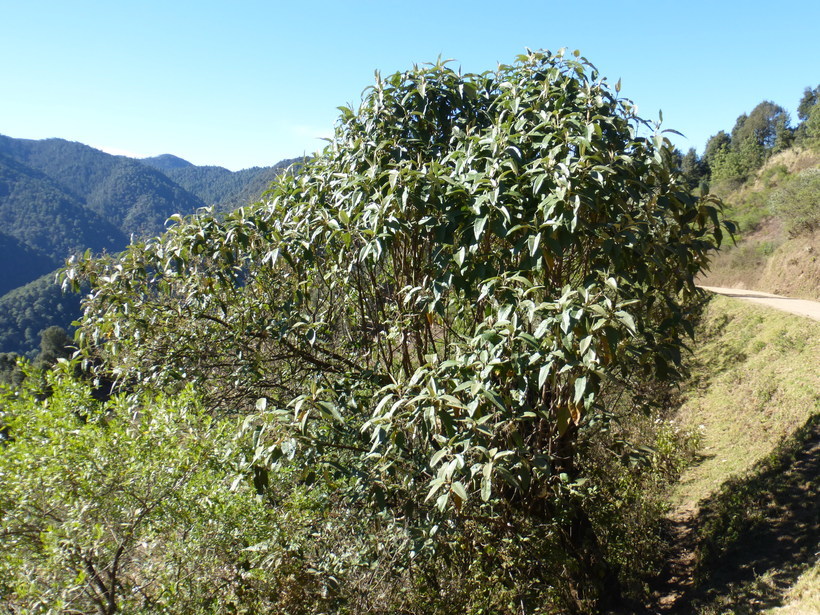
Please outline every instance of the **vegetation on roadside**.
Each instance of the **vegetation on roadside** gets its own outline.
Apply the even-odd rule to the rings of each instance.
[[[798,107],[798,124],[792,127],[788,116],[782,108],[769,102],[760,103],[749,115],[740,115],[730,135],[723,131],[709,140],[703,158],[682,166],[695,171],[694,181],[699,181],[703,190],[710,190],[722,197],[727,206],[726,215],[738,224],[737,247],[726,247],[714,261],[704,283],[716,286],[736,286],[811,299],[820,299],[820,155],[820,105],[818,99],[819,87],[806,89]]]
[[[703,280],[705,284],[717,286],[737,286],[808,299],[820,299],[820,180],[820,151],[801,149],[790,149],[772,157],[754,179],[726,196],[727,216],[736,221],[739,231],[736,245],[724,248],[711,264],[709,273]]]
[[[376,80],[357,112],[343,108],[335,138],[324,154],[275,184],[264,202],[220,218],[208,212],[183,219],[161,237],[132,244],[122,255],[74,260],[65,275],[68,284],[90,283],[78,339],[87,362],[76,369],[61,361],[45,396],[31,377],[4,399],[5,446],[0,463],[8,477],[39,455],[42,464],[3,500],[6,601],[22,611],[56,599],[79,612],[223,612],[227,609],[299,613],[511,613],[589,612],[621,607],[642,596],[642,577],[656,569],[663,493],[684,465],[687,436],[671,429],[663,412],[670,385],[680,377],[681,356],[700,294],[693,283],[724,235],[718,201],[695,197],[676,173],[671,146],[584,59],[535,51],[483,75],[463,75],[440,63]],[[85,380],[117,379],[119,395],[97,402]],[[229,605],[213,594],[219,586],[234,602]],[[31,498],[33,483],[45,486]]]
[[[706,304],[694,284],[731,226],[722,221],[721,203],[707,191],[722,185],[749,201],[731,200],[746,232],[761,229],[766,213],[776,215],[791,243],[814,234],[814,173],[795,174],[787,156],[804,160],[791,145],[813,146],[818,90],[806,90],[796,130],[780,107],[764,102],[708,147],[706,156],[681,155],[579,56],[532,52],[482,75],[463,75],[440,63],[377,79],[356,111],[343,108],[334,139],[324,153],[275,183],[262,202],[222,216],[211,210],[178,217],[162,236],[132,243],[123,254],[74,258],[64,273],[65,285],[87,290],[73,359],[64,330],[45,329],[34,365],[0,354],[0,608],[10,613],[387,613],[447,615],[632,612],[651,603],[649,584],[671,553],[664,517],[671,504],[696,511],[693,586],[675,605],[705,614],[817,605],[809,586],[816,577],[818,421],[820,414],[820,325],[716,297]],[[225,170],[196,168],[169,155],[145,163],[215,195]],[[142,173],[129,162],[117,177]]]
[[[709,302],[698,329],[700,335],[691,366],[691,375],[682,391],[684,401],[677,418],[684,431],[696,430],[702,439],[696,463],[684,472],[673,494],[673,501],[681,510],[697,509],[693,522],[696,535],[695,566],[692,572],[696,584],[682,600],[693,613],[757,613],[783,606],[784,612],[805,613],[817,611],[819,595],[811,589],[810,579],[818,575],[816,547],[820,538],[820,502],[816,480],[820,458],[820,369],[820,323],[729,298],[715,297]]]

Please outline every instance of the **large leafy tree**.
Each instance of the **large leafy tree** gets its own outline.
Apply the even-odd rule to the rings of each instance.
[[[524,605],[538,603],[560,576],[569,589],[564,599],[579,609],[617,597],[617,579],[583,504],[588,487],[577,461],[585,442],[614,416],[616,394],[635,379],[676,374],[698,273],[721,238],[718,204],[693,197],[677,177],[668,141],[651,130],[585,60],[536,51],[490,73],[463,75],[440,63],[381,78],[367,91],[357,112],[344,108],[333,140],[323,154],[275,184],[264,202],[219,220],[209,214],[182,221],[163,237],[134,245],[121,257],[77,262],[66,272],[67,281],[91,281],[82,337],[116,375],[134,387],[195,381],[215,411],[245,408],[257,442],[258,484],[265,488],[265,466],[287,464],[301,468],[306,482],[333,475],[342,502],[372,506],[374,522],[408,533],[407,562],[420,562],[423,554],[467,555]],[[444,592],[445,580],[432,578],[431,585]]]
[[[790,142],[791,135],[789,114],[781,106],[769,101],[763,101],[754,108],[747,117],[745,114],[739,117],[732,132],[732,141],[740,145],[747,140],[751,141],[767,155],[785,149]]]
[[[806,145],[810,147],[816,147],[820,142],[820,103],[820,85],[815,88],[806,88],[798,106],[797,112],[798,116],[801,121],[796,131],[796,141],[802,145]]]

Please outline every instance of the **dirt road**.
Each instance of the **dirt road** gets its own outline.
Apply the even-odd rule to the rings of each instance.
[[[702,289],[726,296],[733,297],[768,306],[776,309],[811,318],[816,320],[820,320],[820,302],[792,298],[751,290],[716,287],[709,287],[703,286]]]

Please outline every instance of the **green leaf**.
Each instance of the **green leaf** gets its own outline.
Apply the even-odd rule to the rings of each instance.
[[[586,391],[587,379],[585,376],[583,376],[576,379],[574,385],[574,403],[579,403],[583,397]]]
[[[445,482],[442,478],[436,478],[431,481],[430,486],[428,493],[424,500],[425,503],[430,500],[438,491]]]
[[[466,248],[462,246],[454,255],[454,260],[459,267],[463,265],[465,259],[466,253]]]
[[[559,436],[563,436],[566,432],[569,426],[571,417],[570,409],[565,404],[558,407],[556,415],[556,423],[559,435]]]
[[[530,253],[533,257],[537,257],[540,243],[541,237],[540,233],[529,236],[527,242]]]
[[[544,365],[539,369],[538,382],[539,389],[543,387],[552,369],[552,365],[553,364],[549,363]]]
[[[434,453],[429,462],[431,469],[435,467],[449,451],[449,449],[443,448]]]
[[[483,233],[488,220],[487,216],[482,216],[476,218],[473,225],[473,230],[476,241],[480,239]]]
[[[616,316],[631,332],[636,333],[637,329],[633,318],[627,311],[619,310],[615,312]]]
[[[536,329],[534,333],[534,337],[538,339],[542,339],[547,331],[551,324],[550,320],[543,320]]]
[[[330,402],[324,401],[318,401],[317,404],[321,411],[323,410],[325,414],[329,414],[333,418],[340,423],[344,423],[344,420],[341,414],[340,414],[336,405]]]
[[[467,501],[468,497],[464,486],[460,481],[456,481],[451,484],[451,491],[456,495],[463,501]]]
[[[497,394],[492,391],[485,388],[482,388],[480,392],[487,399],[500,410],[504,412],[506,409],[501,399]]]
[[[485,502],[489,501],[492,491],[492,483],[491,479],[485,476],[481,481],[480,495],[481,499]]]

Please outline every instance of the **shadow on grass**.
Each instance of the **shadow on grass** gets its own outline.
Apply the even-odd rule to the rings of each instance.
[[[729,480],[715,496],[701,502],[695,528],[697,544],[694,585],[674,604],[678,612],[706,612],[757,613],[764,609],[782,605],[784,594],[800,575],[814,563],[820,549],[820,495],[817,490],[820,473],[820,414],[816,414],[745,476]]]

